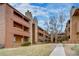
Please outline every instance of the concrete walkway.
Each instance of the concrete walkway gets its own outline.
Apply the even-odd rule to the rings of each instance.
[[[64,49],[63,44],[59,43],[61,44],[57,44],[56,47],[49,56],[65,56],[65,52]]]

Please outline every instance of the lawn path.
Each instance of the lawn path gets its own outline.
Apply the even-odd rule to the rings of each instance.
[[[55,49],[53,50],[49,56],[65,56],[66,55],[64,49],[63,44],[59,43],[61,44],[57,44]]]

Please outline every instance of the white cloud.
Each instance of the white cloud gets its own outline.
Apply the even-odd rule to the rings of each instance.
[[[13,6],[17,9],[22,13],[25,14],[26,11],[29,10],[31,11],[33,16],[41,16],[39,15],[47,17],[46,21],[47,20],[48,20],[50,15],[49,14],[49,13],[53,13],[54,15],[54,13],[58,15],[60,11],[63,11],[66,19],[68,20],[69,18],[69,11],[71,7],[73,4],[61,4],[65,7],[60,6],[60,8],[58,7],[57,9],[57,6],[55,10],[54,6],[55,8],[55,5],[51,4],[49,4],[44,8],[45,7],[35,6],[31,5],[26,3],[25,5],[25,3],[21,4],[20,3],[16,4],[12,3],[14,4],[10,4]],[[37,24],[43,28],[43,23],[44,25],[45,20],[41,19],[43,20],[38,20],[39,23]],[[59,6],[59,5],[58,4],[58,6]]]
[[[45,12],[42,10],[47,9],[42,7],[37,6],[33,6],[29,4],[10,4],[12,5],[17,9],[24,14],[27,10],[30,10],[32,12],[33,16],[43,15],[47,15],[48,13],[49,12]],[[36,11],[36,12],[35,13],[35,11]]]
[[[44,26],[44,22],[46,21],[42,20],[39,20],[38,25],[39,26],[44,29],[45,29]]]
[[[48,17],[48,12],[43,11],[48,9],[41,7],[37,6],[33,6],[29,4],[11,4],[11,5],[22,13],[23,13],[24,15],[27,10],[31,11],[33,16],[41,16],[39,15],[43,16]],[[44,20],[38,20],[38,25],[43,28],[45,27],[43,27],[44,21]]]

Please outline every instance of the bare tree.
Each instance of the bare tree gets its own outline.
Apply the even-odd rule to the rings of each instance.
[[[58,32],[58,28],[57,30],[58,26],[57,20],[55,16],[48,18],[51,20],[49,22],[50,26],[49,24],[50,28],[51,36],[51,40],[55,42],[56,36]]]
[[[57,35],[62,32],[63,26],[63,24],[65,20],[64,21],[64,16],[62,12],[59,14],[59,18],[58,18],[55,16],[53,16],[49,17],[49,21],[45,21],[45,24],[44,25],[48,27],[46,28],[48,32],[52,33],[51,34],[51,40],[55,42],[56,39],[57,41]]]
[[[60,12],[58,21],[59,23],[59,33],[61,33],[63,28],[64,21],[65,21],[63,12]]]
[[[47,32],[50,32],[49,20],[46,20],[44,24],[44,28],[45,28]]]

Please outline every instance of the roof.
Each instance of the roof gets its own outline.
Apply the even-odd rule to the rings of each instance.
[[[79,16],[79,8],[77,8],[74,13],[73,16]]]
[[[58,35],[64,35],[66,33],[58,33]]]
[[[46,33],[49,34],[47,31],[38,26],[38,29],[40,29]]]
[[[27,19],[28,21],[32,20],[30,19],[24,15],[16,9],[9,4],[7,3],[3,3],[6,4],[13,9],[15,10],[13,11],[15,11],[23,17]]]

